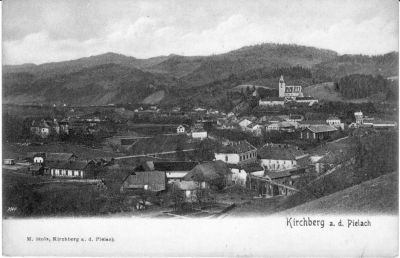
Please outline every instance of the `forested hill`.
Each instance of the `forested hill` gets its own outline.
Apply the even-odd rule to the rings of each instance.
[[[313,67],[313,72],[314,76],[322,79],[326,81],[332,81],[340,79],[342,77],[353,74],[362,74],[381,75],[385,77],[393,76],[398,74],[398,63],[399,57],[398,52],[392,52],[382,55],[373,56],[357,55],[348,55],[338,56],[335,58],[328,61],[319,63]]]
[[[218,101],[212,97],[213,93],[225,94],[226,90],[244,83],[254,83],[275,88],[277,78],[283,73],[290,82],[306,86],[330,78],[357,72],[361,74],[381,74],[385,76],[397,75],[398,64],[395,58],[399,53],[390,53],[386,55],[373,57],[359,56],[339,56],[335,51],[295,45],[275,44],[262,44],[241,48],[224,54],[205,56],[180,56],[176,55],[162,56],[146,59],[140,59],[119,54],[109,53],[96,56],[86,57],[75,60],[37,65],[31,64],[12,66],[3,66],[3,103],[17,103],[21,104],[42,103],[65,103],[85,105],[129,103],[141,102],[148,96],[157,92],[165,92],[156,100],[162,103],[180,103],[179,98],[198,100],[211,97],[209,101]]]

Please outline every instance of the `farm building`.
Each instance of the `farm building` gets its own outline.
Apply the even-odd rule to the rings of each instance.
[[[94,176],[94,170],[93,172],[94,163],[93,161],[89,162],[85,161],[81,161],[72,160],[68,161],[63,161],[51,162],[45,165],[49,168],[50,172],[50,175],[56,177],[60,177],[81,178],[93,178]]]
[[[124,181],[121,187],[121,191],[127,191],[131,190],[142,189],[157,192],[166,190],[166,177],[165,172],[159,171],[144,171],[140,172],[135,172],[127,177]]]
[[[232,184],[232,173],[227,164],[221,161],[214,161],[210,162],[203,163],[198,165],[194,168],[184,177],[184,181],[192,181],[197,182],[201,184],[201,188],[209,188],[210,186],[214,186],[220,188],[227,186]]]
[[[300,132],[300,137],[301,139],[314,140],[320,140],[329,139],[329,137],[335,133],[338,129],[329,125],[312,125]]]
[[[3,159],[3,164],[6,165],[15,165],[15,160],[13,159]]]
[[[184,177],[189,172],[197,165],[200,163],[196,162],[191,162],[177,161],[155,162],[149,161],[153,163],[153,169],[157,171],[162,171],[166,173],[167,182],[172,183],[178,181],[182,181]]]

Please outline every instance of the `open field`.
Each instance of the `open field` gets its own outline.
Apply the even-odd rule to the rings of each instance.
[[[303,88],[303,92],[304,96],[311,96],[320,100],[331,101],[336,101],[356,103],[375,102],[380,102],[385,100],[385,98],[384,94],[376,94],[371,96],[367,98],[357,99],[347,99],[343,98],[339,92],[334,89],[334,82],[325,82],[323,83],[317,84],[306,87]]]
[[[114,157],[121,155],[116,153],[106,151],[99,149],[95,149],[91,148],[81,145],[76,145],[67,143],[57,142],[46,144],[39,146],[24,146],[18,145],[14,143],[3,142],[3,157],[8,158],[21,159],[26,157],[27,152],[62,152],[73,153],[77,155],[79,159],[92,159],[104,157]]]

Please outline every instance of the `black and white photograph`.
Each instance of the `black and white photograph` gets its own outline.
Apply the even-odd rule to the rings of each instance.
[[[147,0],[4,0],[2,6],[2,186],[3,255],[134,256],[357,256],[398,257],[398,185],[399,1],[391,0],[253,0],[249,1],[237,0]],[[323,244],[342,240],[344,246],[340,251]],[[212,249],[220,234],[227,235],[226,242]],[[103,233],[96,235],[84,227],[90,224]],[[157,237],[157,249],[148,242],[154,233]],[[145,241],[130,250],[127,246],[138,239]],[[305,240],[310,249],[293,248]],[[233,231],[243,242],[230,239]],[[293,246],[287,253],[283,243]],[[62,222],[63,227],[49,225]]]

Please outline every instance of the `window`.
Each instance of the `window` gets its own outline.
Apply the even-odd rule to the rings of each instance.
[[[228,156],[226,154],[225,159],[225,161],[228,162]]]

